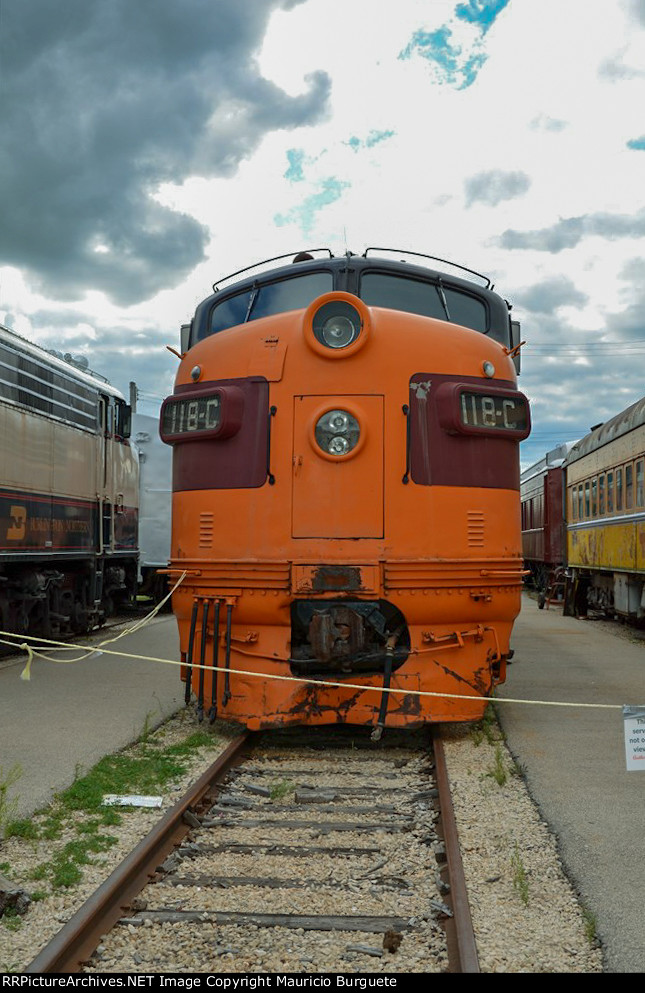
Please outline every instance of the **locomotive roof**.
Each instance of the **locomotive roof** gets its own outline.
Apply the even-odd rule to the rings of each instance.
[[[192,324],[194,339],[208,335],[209,315],[215,304],[252,288],[310,273],[332,272],[335,288],[357,293],[361,277],[367,271],[410,277],[450,288],[480,298],[486,304],[490,317],[490,327],[508,328],[510,304],[494,291],[490,278],[458,264],[419,253],[396,249],[368,248],[361,256],[349,252],[336,258],[329,249],[314,249],[266,260],[222,278],[213,285],[214,292],[198,305]],[[401,256],[411,256],[415,261],[409,261]],[[434,263],[439,263],[441,267],[434,267]]]
[[[575,445],[565,460],[565,464],[571,464],[620,437],[645,424],[645,398],[642,398],[609,420],[594,429]]]
[[[0,340],[13,349],[29,356],[35,361],[46,365],[63,373],[68,377],[74,378],[97,391],[119,399],[124,399],[123,394],[106,379],[100,375],[90,370],[84,371],[77,366],[31,342],[0,323]]]
[[[486,276],[457,263],[431,256],[407,250],[380,248],[367,248],[361,257],[349,251],[339,257],[335,257],[329,248],[320,248],[307,250],[280,256],[251,265],[222,278],[212,285],[216,293],[221,284],[242,275],[260,269],[252,275],[247,276],[245,280],[236,280],[236,286],[243,285],[247,279],[254,281],[261,276],[268,276],[293,275],[292,265],[296,263],[301,271],[320,269],[320,261],[328,262],[332,268],[343,269],[349,265],[365,268],[373,267],[375,263],[385,263],[393,269],[409,273],[412,267],[425,276],[432,275],[437,278],[452,274],[428,266],[411,264],[405,259],[398,258],[392,259],[379,256],[369,256],[369,252],[386,252],[397,256],[408,255],[434,262],[438,262],[483,281],[485,288],[492,289],[491,280]],[[271,267],[271,263],[278,262],[284,259],[289,259],[289,264]],[[312,256],[313,252],[326,253],[319,257]]]

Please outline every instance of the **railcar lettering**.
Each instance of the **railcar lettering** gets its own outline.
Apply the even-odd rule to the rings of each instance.
[[[7,531],[7,539],[13,541],[18,541],[24,539],[26,531],[27,512],[25,507],[19,506],[11,506],[10,511],[11,524]]]

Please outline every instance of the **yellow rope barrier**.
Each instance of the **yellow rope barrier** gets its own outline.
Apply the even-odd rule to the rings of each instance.
[[[309,686],[358,690],[366,692],[397,694],[409,696],[464,700],[474,702],[479,700],[496,703],[559,707],[571,707],[593,709],[613,709],[622,710],[622,704],[616,704],[537,700],[519,698],[478,696],[445,692],[426,691],[409,689],[323,680],[315,680],[299,677],[246,670],[228,668],[229,674],[296,683]],[[81,646],[54,641],[49,639],[32,639],[42,644],[59,646],[61,650],[77,650],[85,653],[81,659],[53,659],[41,653],[26,642],[21,643],[4,641],[0,642],[28,652],[28,659],[20,678],[30,680],[30,670],[34,657],[39,657],[46,661],[66,663],[81,661],[99,651],[105,654],[139,661],[150,662],[180,666],[186,664],[177,660],[115,651],[103,648],[107,641],[88,652]],[[198,670],[213,671],[212,667],[193,662],[191,668]],[[10,632],[0,631],[0,637],[13,637]],[[256,655],[255,657],[265,660],[271,657]],[[287,660],[274,658],[270,661],[278,662]],[[143,624],[139,624],[134,630],[138,630]],[[219,672],[223,674],[225,670],[220,667]]]
[[[80,662],[97,654],[103,654],[135,660],[180,666],[186,664],[178,660],[113,651],[105,647],[128,635],[133,634],[145,627],[159,612],[188,574],[184,571],[170,592],[146,616],[111,639],[107,639],[91,649],[81,646],[38,637],[31,638],[39,645],[50,645],[54,651],[78,651],[82,653],[80,657],[69,659],[51,658],[24,640],[20,642],[2,640],[6,638],[26,638],[0,630],[0,643],[25,651],[29,657],[19,677],[28,682],[31,678],[31,668],[34,658],[38,657],[45,661],[67,664]],[[502,703],[541,706],[623,710],[623,704],[614,704],[537,700],[503,697],[493,697],[409,689],[323,680],[314,680],[301,677],[229,668],[218,671],[238,675],[296,683],[307,686],[350,689],[376,693],[400,694],[410,696]],[[234,650],[241,654],[264,661],[281,662],[285,663],[290,661],[243,650],[237,646]],[[213,671],[213,667],[192,662],[191,669]],[[414,655],[433,653],[433,648],[410,651]]]

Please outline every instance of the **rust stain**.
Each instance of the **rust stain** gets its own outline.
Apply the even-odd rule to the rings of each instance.
[[[362,589],[361,571],[359,567],[351,566],[330,566],[326,565],[319,567],[313,574],[312,589],[317,592],[336,591],[358,591]]]

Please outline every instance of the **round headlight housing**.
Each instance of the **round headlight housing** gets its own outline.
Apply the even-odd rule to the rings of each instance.
[[[346,348],[355,342],[361,333],[362,321],[359,311],[350,303],[341,299],[334,299],[321,306],[313,317],[313,332],[317,341],[327,348],[338,349]]]
[[[340,409],[334,409],[321,416],[316,423],[315,430],[315,436],[316,442],[323,452],[333,456],[341,457],[352,451],[358,443],[360,436],[360,427],[356,418],[348,412]]]

